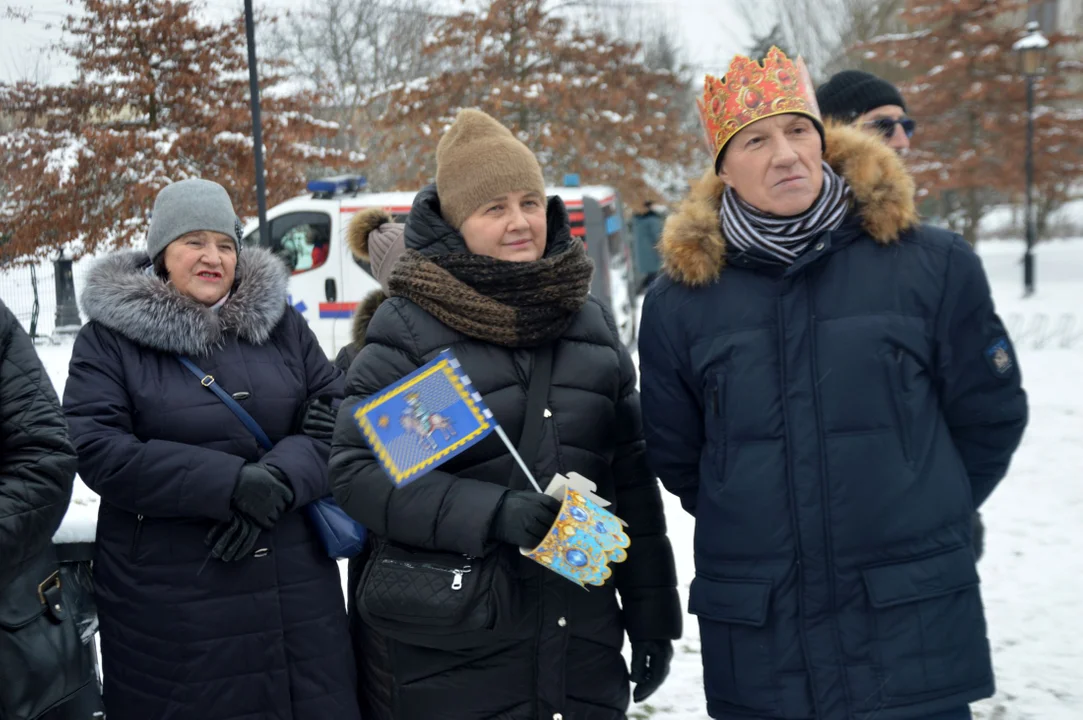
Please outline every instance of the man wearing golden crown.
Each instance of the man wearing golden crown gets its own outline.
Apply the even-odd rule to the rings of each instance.
[[[664,275],[647,294],[640,337],[642,399],[649,460],[663,483],[695,517],[695,573],[688,609],[699,617],[708,713],[721,720],[960,720],[970,717],[968,703],[993,694],[994,682],[971,537],[970,516],[1003,477],[1026,424],[1027,407],[1014,350],[996,313],[980,260],[958,235],[920,224],[913,204],[914,186],[895,153],[873,135],[851,127],[824,128],[805,66],[773,48],[761,63],[738,55],[723,78],[707,77],[700,109],[714,163],[665,227],[661,242]]]

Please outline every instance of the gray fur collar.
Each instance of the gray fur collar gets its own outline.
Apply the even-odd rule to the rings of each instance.
[[[108,255],[95,263],[88,273],[80,304],[88,320],[95,321],[119,333],[137,344],[166,352],[201,356],[220,345],[231,333],[255,345],[264,344],[285,312],[288,278],[284,264],[270,252],[260,248],[246,247],[238,256],[237,279],[232,296],[217,312],[182,294],[155,274],[146,272],[151,260],[144,251],[121,251]]]

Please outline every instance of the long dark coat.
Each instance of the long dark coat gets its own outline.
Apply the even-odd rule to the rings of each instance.
[[[728,255],[718,220],[723,183],[709,173],[664,229],[662,248],[666,275],[647,293],[640,340],[643,402],[649,460],[664,484],[696,518],[696,576],[690,591],[690,611],[699,617],[709,713],[723,719],[895,720],[930,717],[992,694],[994,684],[971,536],[971,516],[1003,477],[1026,424],[1027,408],[1014,351],[995,310],[979,259],[959,236],[916,223],[912,183],[893,152],[862,131],[837,128],[827,133],[827,160],[850,184],[857,204],[840,229],[818,235],[792,266],[767,265],[748,255]]]
[[[89,321],[76,340],[63,401],[78,452],[80,476],[101,496],[95,570],[101,628],[105,700],[110,720],[291,720],[358,719],[354,669],[338,568],[323,550],[300,508],[330,492],[326,466],[329,447],[296,431],[299,411],[308,397],[342,394],[342,377],[324,355],[302,317],[286,305],[286,271],[279,261],[263,250],[247,248],[240,253],[234,294],[218,312],[183,296],[151,273],[145,253],[119,252],[102,260],[90,272],[81,302]],[[210,559],[203,539],[214,524],[231,516],[230,499],[240,467],[258,460],[282,470],[295,492],[295,502],[272,531],[262,533],[253,555],[231,564]],[[183,352],[230,394],[249,393],[240,402],[276,444],[266,454],[233,413],[177,361]]]
[[[71,495],[77,457],[68,437],[67,426],[55,392],[28,336],[9,309],[0,301],[0,593],[27,563],[47,548],[63,517]]]
[[[389,641],[392,678],[390,716],[400,720],[531,720],[561,717],[578,720],[622,720],[629,702],[628,672],[620,651],[625,640],[679,638],[681,619],[672,551],[668,542],[658,483],[646,468],[635,369],[607,310],[591,298],[556,342],[549,410],[534,470],[543,480],[558,472],[576,471],[598,483],[598,494],[614,503],[614,511],[628,522],[632,543],[627,561],[615,567],[615,583],[587,592],[511,550],[509,554],[524,598],[516,630],[493,644],[467,651],[436,651]],[[354,424],[348,409],[431,360],[446,347],[453,351],[495,417],[512,439],[521,435],[533,354],[470,338],[446,326],[409,300],[394,296],[379,305],[366,328],[365,343],[349,369],[346,400],[333,439],[331,475],[337,501],[374,534],[416,547],[482,555],[495,550],[489,536],[491,523],[508,484],[514,462],[495,434],[406,487],[395,489]],[[406,246],[426,254],[467,251],[461,236],[441,219],[434,188],[420,193],[406,224]],[[549,203],[547,252],[558,252],[573,242],[563,204],[556,198]]]

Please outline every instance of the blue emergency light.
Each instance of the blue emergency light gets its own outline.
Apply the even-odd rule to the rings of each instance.
[[[578,173],[569,173],[565,175],[563,181],[564,186],[569,188],[576,187],[580,187],[580,177]]]
[[[309,181],[306,187],[316,198],[329,198],[339,194],[356,193],[367,185],[365,176],[355,175],[340,175]]]

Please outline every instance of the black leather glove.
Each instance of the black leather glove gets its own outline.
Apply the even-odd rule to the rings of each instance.
[[[237,482],[231,498],[231,504],[234,509],[265,530],[273,528],[275,524],[294,498],[294,494],[286,482],[285,476],[277,469],[257,463],[250,463],[243,466],[239,473]]]
[[[321,396],[310,400],[303,406],[300,427],[302,433],[319,440],[330,441],[332,437],[335,425],[337,413],[333,407],[330,396]]]
[[[673,654],[672,642],[668,640],[647,640],[632,643],[632,659],[630,677],[631,682],[635,683],[633,695],[634,702],[639,703],[650,697],[662,684],[668,674]]]
[[[211,549],[211,555],[224,562],[232,562],[247,556],[251,554],[259,538],[260,528],[253,521],[241,514],[235,514],[231,520],[221,522],[215,525],[205,538],[205,542]]]
[[[551,528],[561,507],[561,502],[553,497],[533,491],[509,491],[504,496],[493,519],[490,534],[493,539],[519,546],[533,548],[540,544]]]

